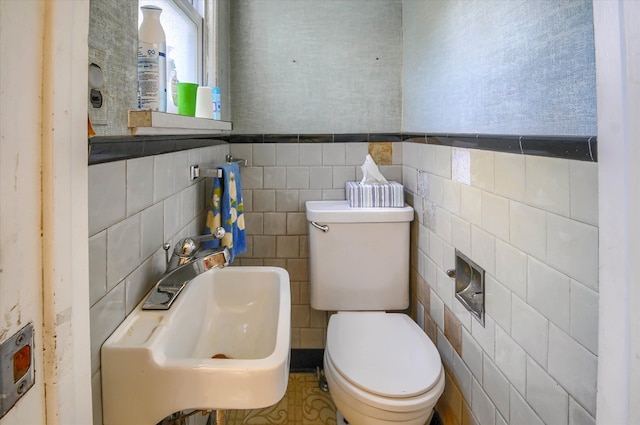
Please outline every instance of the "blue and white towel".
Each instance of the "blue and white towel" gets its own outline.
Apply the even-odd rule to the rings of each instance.
[[[233,261],[236,256],[246,251],[246,238],[242,194],[239,165],[234,162],[221,165],[222,173],[222,178],[214,178],[212,195],[210,205],[207,212],[206,223],[204,234],[211,234],[212,229],[222,226],[226,232],[222,240],[214,240],[203,243],[203,248],[208,249],[217,247],[221,244],[229,249],[231,255],[229,262]]]

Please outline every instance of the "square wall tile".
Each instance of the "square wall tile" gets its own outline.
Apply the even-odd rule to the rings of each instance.
[[[466,329],[462,329],[462,358],[476,379],[482,382],[483,360],[482,348],[480,346]]]
[[[507,379],[498,369],[494,363],[485,356],[483,364],[483,374],[482,387],[488,396],[501,414],[508,417],[509,412],[510,392],[510,385]]]
[[[526,188],[525,155],[496,152],[494,157],[495,175],[495,180],[494,189],[496,194],[503,196],[507,198],[522,202],[525,200]]]
[[[126,214],[126,170],[125,161],[117,161],[108,163],[89,166],[88,173],[88,205],[89,209],[88,214],[89,235],[91,236],[125,218]]]
[[[283,212],[281,213],[270,213],[266,212],[263,214],[264,226],[264,234],[271,235],[282,235],[286,234],[287,220],[287,214]]]
[[[553,214],[549,214],[547,218],[547,252],[549,264],[573,278],[593,289],[598,290],[598,228]]]
[[[263,188],[268,189],[282,189],[286,188],[286,167],[263,167]]]
[[[163,202],[164,210],[164,233],[167,238],[172,238],[182,229],[182,207],[180,194],[178,193],[168,198]]]
[[[488,192],[482,191],[482,228],[491,234],[505,241],[509,241],[510,232],[509,231],[509,200],[500,196],[496,196]]]
[[[471,409],[474,414],[478,419],[479,423],[484,424],[495,424],[496,409],[491,400],[487,395],[485,391],[479,383],[474,380],[472,387]]]
[[[494,152],[474,149],[471,152],[471,185],[486,191],[494,192]]]
[[[502,285],[490,274],[486,273],[485,276],[485,313],[492,317],[498,325],[505,329],[510,329],[511,325],[511,292],[506,287]]]
[[[451,179],[451,147],[447,146],[443,146],[433,145],[435,154],[435,161],[433,173],[447,179]]]
[[[276,211],[282,212],[293,211],[299,211],[299,194],[298,190],[276,190]]]
[[[576,281],[571,281],[571,303],[570,336],[597,355],[598,347],[598,322],[599,324],[598,306],[599,294]]]
[[[498,326],[496,330],[495,357],[495,364],[507,378],[511,384],[520,394],[525,395],[526,391],[526,362],[527,356],[525,351],[510,337],[508,333]]]
[[[498,239],[496,241],[496,254],[495,258],[496,268],[496,276],[498,281],[515,294],[522,299],[526,299],[527,295],[527,255],[516,248]]]
[[[310,189],[310,171],[309,167],[287,167],[287,178],[286,189]]]
[[[473,187],[464,185],[460,185],[460,217],[473,224],[480,226],[482,222],[482,191]]]
[[[451,242],[454,247],[467,255],[471,252],[471,226],[467,221],[463,220],[456,216],[452,214],[451,221]]]
[[[548,424],[566,425],[568,421],[568,415],[569,397],[565,390],[557,383],[535,362],[530,357],[527,361],[527,381],[526,400],[541,418]]]
[[[452,181],[462,184],[471,185],[471,149],[453,148],[452,149],[452,175],[451,177]]]
[[[509,423],[512,424],[540,425],[544,425],[544,423],[537,415],[534,411],[518,392],[511,391],[510,396],[510,406]]]
[[[512,296],[512,322],[511,337],[534,359],[541,365],[546,365],[549,345],[549,324],[547,319],[533,308],[518,298],[518,297]]]
[[[313,166],[322,165],[322,161],[323,153],[322,155],[323,144],[314,144],[307,143],[299,145],[299,165],[308,166]]]
[[[111,227],[107,231],[107,289],[110,290],[120,282],[140,264],[140,244],[141,234],[140,215],[137,214]]]
[[[253,166],[276,166],[276,159],[275,155],[276,149],[276,144],[272,143],[264,143],[260,144],[253,144]]]
[[[299,144],[287,143],[277,143],[276,146],[276,165],[281,166],[294,166],[298,165],[299,161]]]
[[[571,218],[594,226],[598,226],[598,167],[597,163],[582,161],[569,161],[570,186],[571,206]]]
[[[370,142],[368,152],[371,156],[373,160],[378,166],[383,165],[392,165],[392,142]]]
[[[471,228],[471,260],[477,263],[480,267],[484,268],[485,272],[491,274],[495,275],[495,237],[477,227],[472,225]]]
[[[570,278],[554,269],[529,256],[528,265],[527,292],[527,303],[558,326],[569,333],[570,315]]]
[[[568,392],[574,398],[587,409],[590,415],[595,415],[597,382],[597,357],[561,330],[552,324],[549,330],[549,357],[548,370],[550,375],[558,381]]]
[[[162,155],[153,156],[154,162],[154,183],[153,187],[154,191],[153,202],[156,203],[161,201],[175,193],[174,185],[176,180],[174,164],[174,156],[171,154],[166,154]]]
[[[570,397],[569,404],[569,425],[596,425],[596,419],[591,415],[581,406],[574,400]]]
[[[546,213],[542,210],[525,205],[514,201],[510,201],[510,243],[517,248],[544,261],[547,256],[547,218]]]
[[[327,166],[346,165],[346,154],[345,143],[334,143],[330,144],[322,144],[322,164]]]
[[[89,238],[89,284],[90,304],[92,305],[107,293],[107,288],[107,240],[106,231],[103,231]]]
[[[369,147],[368,143],[345,143],[345,165],[360,166],[364,163]]]
[[[129,275],[125,281],[125,301],[126,315],[130,314],[133,310],[152,288],[156,282],[154,278],[151,259],[144,262]]]
[[[246,159],[248,167],[253,165],[253,144],[247,143],[232,143],[228,145],[229,154],[237,158]]]
[[[275,210],[275,190],[253,190],[253,212],[269,212]]]
[[[332,171],[333,189],[341,188],[345,188],[347,181],[355,181],[355,167],[351,166],[334,166]]]
[[[141,253],[140,255],[143,260],[149,257],[162,246],[165,240],[164,237],[164,226],[163,217],[164,211],[163,204],[160,203],[146,209],[140,213],[141,227]]]
[[[153,166],[154,162],[153,157],[145,157],[128,160],[126,162],[127,178],[126,182],[127,192],[127,217],[152,205],[153,201],[154,185],[154,170]]]
[[[100,369],[100,349],[102,345],[106,340],[125,318],[126,314],[125,307],[125,285],[123,283],[112,290],[90,309],[91,362],[93,375]]]
[[[526,156],[526,199],[527,203],[533,206],[568,217],[570,216],[569,164],[568,160],[553,158],[533,156]]]
[[[485,322],[484,327],[479,321],[475,320],[472,321],[472,335],[476,341],[480,344],[486,354],[490,359],[494,359],[495,353],[495,322],[489,317],[485,316]]]
[[[243,191],[247,190],[256,189],[263,189],[263,167],[242,167],[241,170],[242,187]]]

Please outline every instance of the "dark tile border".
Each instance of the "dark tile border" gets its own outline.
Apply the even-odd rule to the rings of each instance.
[[[528,136],[506,135],[400,133],[348,133],[346,134],[246,134],[219,136],[169,136],[103,137],[95,137],[89,140],[89,165],[112,161],[128,159],[208,146],[224,143],[326,143],[401,142],[422,143],[454,147],[559,158],[593,162],[597,161],[597,137],[555,136]]]
[[[173,152],[217,145],[222,144],[227,142],[228,137],[213,138],[210,136],[205,137],[191,136],[125,136],[121,137],[95,137],[89,140],[89,152],[88,163],[89,165],[156,155]]]

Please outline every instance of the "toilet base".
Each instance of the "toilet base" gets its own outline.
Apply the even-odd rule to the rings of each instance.
[[[339,425],[349,425],[349,423],[338,409],[336,409],[336,424]],[[424,425],[440,425],[443,423],[439,420],[439,418],[432,424],[432,420],[434,420],[435,410],[433,410],[430,417],[429,418],[425,423]]]

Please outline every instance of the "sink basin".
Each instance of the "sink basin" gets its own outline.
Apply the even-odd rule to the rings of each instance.
[[[283,269],[275,267],[250,267],[241,266],[208,270],[190,281],[169,310],[143,310],[141,302],[104,344],[101,350],[103,420],[105,425],[154,424],[174,412],[191,409],[249,409],[267,407],[279,401],[285,394],[288,378],[290,343],[290,315],[291,305],[288,273]]]

